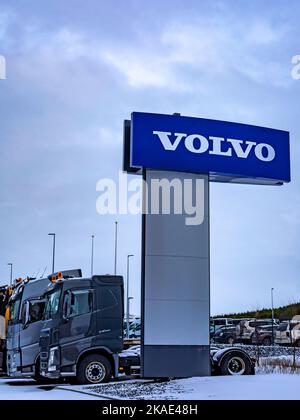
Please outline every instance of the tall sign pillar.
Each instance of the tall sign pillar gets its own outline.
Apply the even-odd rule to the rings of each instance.
[[[142,377],[173,377],[206,376],[210,375],[209,324],[210,303],[209,220],[209,183],[207,175],[202,176],[187,173],[146,170],[144,177],[148,188],[144,193],[148,198],[148,210],[152,209],[151,181],[170,183],[174,180],[179,181],[182,186],[189,179],[194,185],[192,201],[196,201],[196,179],[201,180],[197,193],[201,195],[203,214],[199,225],[187,225],[188,214],[147,214],[143,216],[142,263],[142,338]]]

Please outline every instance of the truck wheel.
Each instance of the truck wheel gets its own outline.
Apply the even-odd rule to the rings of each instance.
[[[250,360],[246,356],[241,353],[237,352],[231,352],[224,357],[221,362],[220,369],[221,375],[226,376],[233,376],[252,375],[252,368]]]
[[[108,382],[111,378],[112,374],[112,368],[111,364],[106,357],[96,354],[88,356],[82,360],[79,366],[77,375],[77,379],[80,384],[97,384],[104,383]]]

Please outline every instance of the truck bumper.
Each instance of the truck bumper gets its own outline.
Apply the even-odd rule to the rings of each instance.
[[[42,370],[41,369],[40,374],[41,376],[48,379],[52,379],[55,380],[60,378],[60,372],[50,372]]]
[[[12,377],[19,378],[23,376],[21,370],[21,355],[19,351],[17,350],[7,351],[7,372],[10,377]]]

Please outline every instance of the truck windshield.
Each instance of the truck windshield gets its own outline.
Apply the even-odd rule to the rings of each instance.
[[[17,299],[17,300],[12,301],[11,306],[10,317],[10,321],[13,322],[17,321],[19,319],[19,315],[21,299]]]
[[[45,318],[46,319],[51,319],[53,315],[55,315],[57,314],[59,309],[59,305],[61,293],[61,289],[58,289],[50,293],[46,296]]]

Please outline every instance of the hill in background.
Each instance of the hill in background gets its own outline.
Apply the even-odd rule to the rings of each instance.
[[[241,313],[226,314],[213,318],[218,318],[220,317],[237,319],[238,318],[250,318],[265,319],[272,318],[272,309],[260,309],[262,310],[252,311]],[[275,317],[277,319],[284,320],[288,320],[292,319],[296,315],[300,315],[300,303],[296,303],[285,306],[274,309]]]

